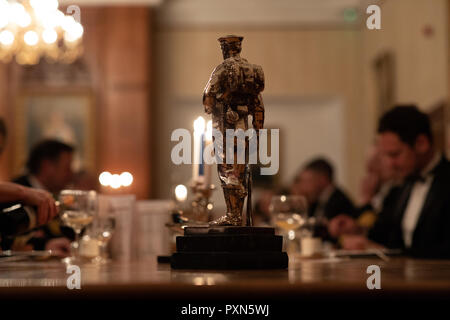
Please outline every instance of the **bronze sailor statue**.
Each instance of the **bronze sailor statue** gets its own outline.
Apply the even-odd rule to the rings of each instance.
[[[226,146],[226,129],[239,130],[248,131],[248,117],[252,115],[252,125],[257,135],[264,123],[264,107],[261,94],[264,88],[264,74],[261,67],[250,63],[240,55],[243,36],[230,35],[217,39],[220,43],[224,61],[214,69],[203,93],[203,104],[207,113],[212,115],[213,130],[219,130],[222,142],[214,138],[216,157],[220,157],[222,161],[218,162],[218,173],[223,190],[227,208],[227,214],[210,223],[211,226],[242,226],[243,209],[245,198],[250,195],[251,181],[248,152],[249,147],[247,137],[245,143],[245,163],[239,163],[236,146]],[[247,226],[251,226],[251,199],[247,198]],[[234,153],[234,159],[233,163],[227,163],[227,156],[229,152]],[[221,151],[218,153],[218,146]]]
[[[282,252],[283,237],[275,234],[275,228],[252,226],[251,215],[251,182],[250,165],[257,162],[259,135],[263,133],[264,109],[261,94],[264,88],[264,75],[261,66],[251,64],[245,59],[240,57],[242,37],[233,35],[219,38],[223,55],[224,61],[214,69],[203,93],[203,104],[207,113],[212,115],[214,148],[220,182],[223,189],[227,209],[226,214],[211,222],[207,225],[185,225],[184,235],[176,238],[177,251],[171,256],[171,268],[176,269],[208,269],[219,270],[242,269],[287,269],[289,260],[286,252]],[[246,199],[247,203],[245,226],[243,224],[243,210]],[[252,129],[248,124],[250,116],[252,120]]]

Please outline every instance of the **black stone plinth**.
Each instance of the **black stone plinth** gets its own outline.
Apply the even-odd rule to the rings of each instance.
[[[285,269],[288,265],[288,257],[286,253],[282,251],[282,237],[275,235],[274,228],[244,227],[189,227],[185,229],[184,236],[177,237],[176,242],[177,252],[172,255],[171,262],[171,268],[176,269],[221,269],[225,270],[234,269]]]
[[[213,234],[246,235],[252,235],[259,234],[274,235],[275,233],[274,228],[264,227],[248,227],[244,226],[240,227],[232,226],[226,226],[222,227],[186,227],[184,230],[184,236],[191,235],[209,235]]]

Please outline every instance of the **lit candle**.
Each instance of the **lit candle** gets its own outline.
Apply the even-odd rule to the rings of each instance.
[[[194,122],[194,150],[193,155],[194,153],[193,166],[193,181],[195,182],[199,180],[199,176],[204,174],[203,169],[203,163],[202,159],[203,151],[203,140],[205,128],[205,121],[203,117],[198,117]]]
[[[210,119],[207,123],[205,137],[205,149],[209,150],[208,145],[209,147],[212,143],[212,122]],[[212,165],[210,164],[205,164],[205,174],[204,172],[205,180],[205,186],[208,188],[211,184],[211,175]]]
[[[187,196],[187,190],[186,186],[179,184],[181,185],[177,185],[175,189],[175,196],[177,201],[179,202],[183,202],[186,200]]]

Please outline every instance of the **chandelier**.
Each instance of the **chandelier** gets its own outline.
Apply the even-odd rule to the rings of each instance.
[[[56,62],[71,63],[77,59],[82,53],[82,42],[83,28],[81,24],[75,20],[73,16],[69,15],[65,15],[62,11],[58,10],[59,5],[58,0],[25,0],[21,1],[7,0],[0,0],[0,61],[8,63],[15,57],[16,62],[22,65],[31,65],[39,63],[41,57],[45,58],[48,62]]]

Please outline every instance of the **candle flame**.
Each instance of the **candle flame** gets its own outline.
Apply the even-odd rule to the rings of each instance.
[[[197,133],[203,133],[205,130],[205,119],[203,117],[199,116],[194,122],[194,131]]]
[[[175,189],[175,196],[177,200],[178,201],[182,202],[186,200],[187,196],[187,187],[181,184],[179,185],[177,185]]]

